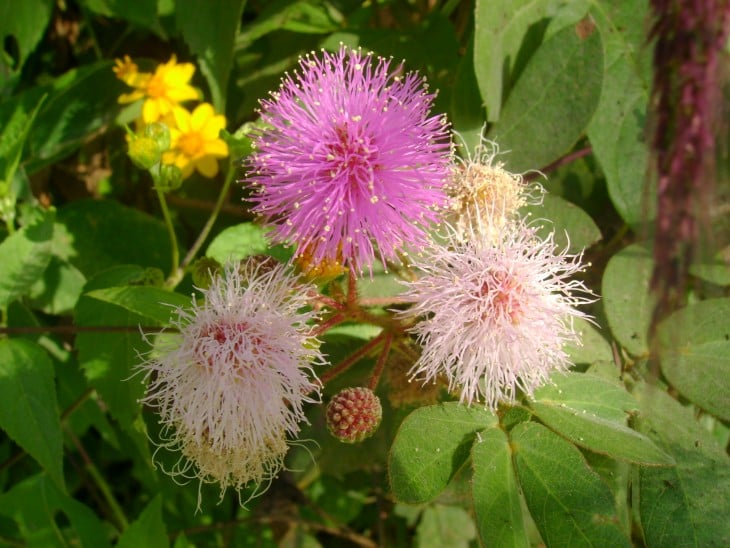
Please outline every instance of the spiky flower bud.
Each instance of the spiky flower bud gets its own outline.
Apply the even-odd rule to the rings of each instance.
[[[358,443],[373,435],[380,424],[382,417],[382,409],[379,398],[369,388],[361,387],[343,389],[331,399],[326,409],[326,423],[331,434],[339,440],[345,443]]]

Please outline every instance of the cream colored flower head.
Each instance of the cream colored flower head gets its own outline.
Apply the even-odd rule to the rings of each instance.
[[[464,240],[470,240],[475,234],[480,236],[482,241],[496,242],[507,224],[518,219],[518,210],[529,203],[541,203],[543,190],[541,185],[528,186],[521,175],[512,173],[504,169],[504,163],[495,160],[499,153],[498,144],[489,140],[482,134],[479,144],[467,154],[466,159],[458,158],[454,160],[451,181],[446,189],[451,199],[447,216],[449,224],[455,228],[457,237]]]

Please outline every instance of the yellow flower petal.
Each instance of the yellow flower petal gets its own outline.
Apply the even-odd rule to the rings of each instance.
[[[200,132],[207,122],[210,119],[215,116],[215,112],[212,106],[208,103],[202,103],[196,107],[191,116],[191,129],[195,131]]]
[[[205,154],[208,155],[223,158],[229,156],[229,149],[227,143],[220,139],[218,139],[211,141],[206,141],[204,148]]]
[[[205,140],[214,140],[218,138],[221,130],[225,128],[226,124],[226,118],[222,115],[217,115],[207,121],[201,132]]]
[[[182,107],[176,107],[172,109],[172,116],[174,120],[174,125],[179,129],[182,134],[188,133],[192,130],[191,125],[191,116],[190,112],[186,109]]]
[[[199,172],[204,176],[208,178],[212,178],[216,176],[218,172],[218,163],[213,157],[209,156],[205,156],[196,162],[196,167]]]
[[[162,114],[159,101],[148,99],[143,103],[142,112],[142,118],[145,124],[150,124],[157,121],[161,118]]]
[[[131,92],[120,95],[118,99],[118,103],[123,104],[131,103],[143,98],[144,94],[141,92],[136,90]]]

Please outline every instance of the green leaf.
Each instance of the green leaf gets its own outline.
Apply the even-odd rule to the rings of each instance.
[[[591,364],[611,361],[613,357],[611,346],[596,328],[596,327],[587,320],[582,318],[574,318],[573,323],[574,329],[579,334],[580,344],[571,343],[567,344],[564,348],[573,364]]]
[[[79,363],[90,385],[96,389],[114,417],[126,428],[130,428],[139,412],[139,400],[145,391],[141,375],[135,376],[135,366],[141,362],[140,356],[150,348],[138,329],[140,325],[158,324],[157,319],[150,319],[132,312],[129,309],[83,295],[75,308],[75,322],[78,326],[99,328],[99,332],[79,332],[76,337]],[[92,292],[103,289],[107,284],[116,285],[135,280],[145,271],[141,268],[125,266],[108,270],[91,279],[86,286]],[[161,308],[156,313],[164,314]]]
[[[722,286],[730,286],[730,245],[723,250],[716,253],[714,257],[691,265],[690,272],[692,275],[714,284]]]
[[[358,296],[368,299],[386,298],[395,296],[403,292],[404,286],[401,279],[395,272],[386,270],[380,262],[372,265],[372,276],[365,275],[358,278],[357,283]]]
[[[76,546],[103,548],[110,546],[107,528],[91,509],[62,492],[44,473],[26,479],[15,485],[7,492],[0,495],[0,514],[12,518],[16,523],[19,531],[28,546],[36,546],[40,547],[57,546],[63,547]],[[65,529],[65,538],[60,536],[56,521],[59,512],[66,515],[75,534],[71,534]]]
[[[582,135],[597,106],[601,89],[603,73],[603,55],[600,35],[597,29],[571,26],[558,32],[542,44],[530,60],[504,105],[500,118],[489,130],[488,136],[499,144],[501,150],[510,151],[504,158],[509,171],[520,172],[542,168],[570,150]]]
[[[302,33],[329,34],[338,29],[341,23],[342,15],[330,4],[313,3],[307,0],[275,0],[266,4],[266,6],[253,22],[241,30],[236,37],[236,50],[243,50],[247,48],[256,40],[274,31],[285,30]]]
[[[124,532],[120,537],[116,548],[136,548],[140,547],[151,548],[165,548],[169,546],[169,542],[162,516],[162,500],[159,495],[154,498],[140,515]]]
[[[520,209],[522,214],[530,216],[534,219],[545,220],[538,228],[538,232],[543,238],[553,232],[556,244],[562,249],[566,248],[572,253],[579,253],[594,244],[602,238],[600,230],[592,219],[583,209],[560,197],[550,194],[545,194],[542,204],[526,206]]]
[[[519,490],[512,461],[512,455],[507,436],[504,431],[498,428],[490,428],[481,432],[472,448],[473,486],[473,504],[481,541],[484,546],[530,546],[524,524]]]
[[[10,73],[20,72],[29,54],[33,51],[43,35],[50,19],[54,3],[50,0],[29,0],[21,2],[0,2],[0,35],[5,42],[3,54],[0,58],[0,86],[4,87],[4,76]],[[8,53],[8,45],[11,39],[17,47],[18,59],[11,59]],[[8,62],[14,62],[10,66]]]
[[[117,79],[112,71],[113,62],[104,60],[69,71],[57,79],[49,86],[43,86],[42,91],[48,94],[48,98],[37,116],[28,140],[25,168],[28,174],[32,174],[60,158],[73,152],[93,133],[97,131],[112,120],[119,109],[117,101],[118,96],[125,91],[125,85]],[[34,87],[27,94],[37,93]]]
[[[347,483],[331,476],[322,474],[307,490],[307,496],[325,512],[341,523],[349,523],[358,516],[365,503],[365,495],[354,489]]]
[[[48,314],[57,315],[65,314],[73,310],[82,292],[86,279],[82,273],[71,264],[58,258],[55,253],[42,276],[29,290],[29,296],[34,308],[39,309]]]
[[[650,547],[679,546],[718,547],[730,545],[730,485],[730,460],[724,450],[694,417],[693,409],[684,407],[663,391],[645,384],[640,384],[634,392],[641,406],[642,429],[676,459],[677,466],[672,468],[640,468],[637,472],[639,480],[634,482],[638,498],[638,508],[646,545]]]
[[[527,505],[547,547],[572,546],[602,546],[611,547],[630,546],[629,541],[618,527],[618,519],[610,491],[597,474],[589,468],[579,450],[569,443],[543,426],[536,423],[520,423],[512,430],[511,437],[516,469]]]
[[[636,410],[638,404],[626,390],[603,378],[581,373],[569,373],[564,375],[558,374],[552,377],[554,384],[546,385],[536,390],[534,396],[535,400],[529,404],[538,418],[549,427],[574,443],[598,453],[608,455],[614,458],[646,465],[673,465],[673,459],[657,447],[649,438],[626,426],[627,412]]]
[[[595,114],[588,128],[588,134],[593,151],[605,174],[610,197],[616,209],[625,221],[632,225],[654,218],[655,208],[652,198],[653,190],[644,188],[647,179],[648,153],[645,125],[651,79],[650,64],[651,48],[646,48],[646,20],[648,16],[648,0],[626,0],[621,2],[600,3],[592,12],[602,36],[606,61],[600,100]]]
[[[0,245],[0,293],[0,308],[6,307],[10,302],[26,293],[30,288],[43,274],[51,259],[52,253],[51,241],[53,233],[55,210],[45,210],[36,222],[17,231],[6,238]]]
[[[97,300],[116,305],[134,314],[144,317],[147,322],[151,321],[162,326],[169,326],[171,317],[176,308],[189,308],[191,304],[190,297],[156,287],[140,286],[123,286],[121,287],[113,287],[87,292],[86,296]]]
[[[60,418],[56,397],[53,366],[45,351],[37,345],[29,341],[21,339],[0,339],[0,425],[10,437],[42,466],[57,485],[64,490],[62,439]]]
[[[19,164],[28,133],[40,108],[45,100],[45,95],[36,104],[26,105],[21,102],[17,103],[15,108],[10,114],[9,120],[3,120],[2,131],[0,135],[0,198],[4,197],[9,185],[13,178]]]
[[[113,266],[124,264],[136,264],[168,270],[170,266],[170,248],[168,235],[164,224],[161,220],[111,200],[77,200],[66,205],[58,211],[58,226],[63,226],[64,235],[73,245],[73,254],[68,260],[88,278],[97,273]]]
[[[126,2],[118,0],[81,0],[81,2],[86,8],[95,13],[101,15],[129,21],[151,29],[157,26],[157,10],[158,0],[136,0],[133,2]]]
[[[718,298],[699,302],[675,312],[658,326],[659,356],[662,371],[669,382],[682,394],[704,409],[730,422],[730,335],[730,298]]]
[[[452,402],[439,405],[419,408],[412,413],[403,421],[394,440],[389,456],[389,472],[390,482],[394,496],[401,502],[416,503],[428,502],[436,497],[447,485],[456,472],[468,459],[471,445],[478,431],[496,425],[497,419],[495,415],[483,409],[471,408]]]
[[[474,46],[472,42],[466,47],[466,52],[459,62],[456,71],[454,88],[459,92],[451,94],[450,113],[450,119],[457,137],[455,143],[462,146],[462,156],[467,157],[466,151],[473,151],[480,142],[485,119],[483,105],[474,71]]]
[[[416,530],[416,548],[468,548],[476,536],[475,526],[469,514],[461,507],[436,504],[424,509],[419,523]]]
[[[191,50],[198,58],[202,71],[208,82],[212,96],[212,102],[218,112],[224,112],[228,80],[233,63],[234,43],[246,0],[220,0],[206,4],[204,8],[195,0],[176,0],[176,16],[177,24]]]
[[[147,345],[135,328],[144,322],[144,318],[110,305],[102,305],[91,299],[82,296],[76,308],[76,324],[85,327],[104,327],[113,326],[117,329],[128,325],[132,330],[126,332],[78,333],[76,340],[80,364],[90,385],[96,389],[114,417],[125,427],[129,426],[139,412],[138,401],[145,391],[141,376],[135,377],[134,365],[140,363],[139,354],[147,350]]]
[[[508,90],[515,76],[516,65],[526,43],[529,43],[539,23],[554,14],[560,2],[556,0],[477,0],[475,10],[474,61],[474,70],[490,123],[499,120],[504,93]]]
[[[205,255],[214,259],[222,265],[229,261],[239,261],[252,255],[265,253],[269,247],[269,243],[266,237],[267,230],[261,226],[250,222],[246,222],[226,228],[217,235],[209,245]]]
[[[654,300],[649,291],[649,284],[653,268],[653,261],[648,251],[639,245],[635,244],[625,248],[613,256],[609,261],[604,272],[602,284],[603,303],[609,326],[616,340],[632,355],[641,356],[648,354],[648,331],[654,306]]]

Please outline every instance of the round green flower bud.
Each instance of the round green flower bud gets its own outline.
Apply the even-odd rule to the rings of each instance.
[[[160,161],[162,152],[155,139],[148,137],[133,136],[130,141],[128,147],[128,155],[134,164],[141,169],[149,170]]]

